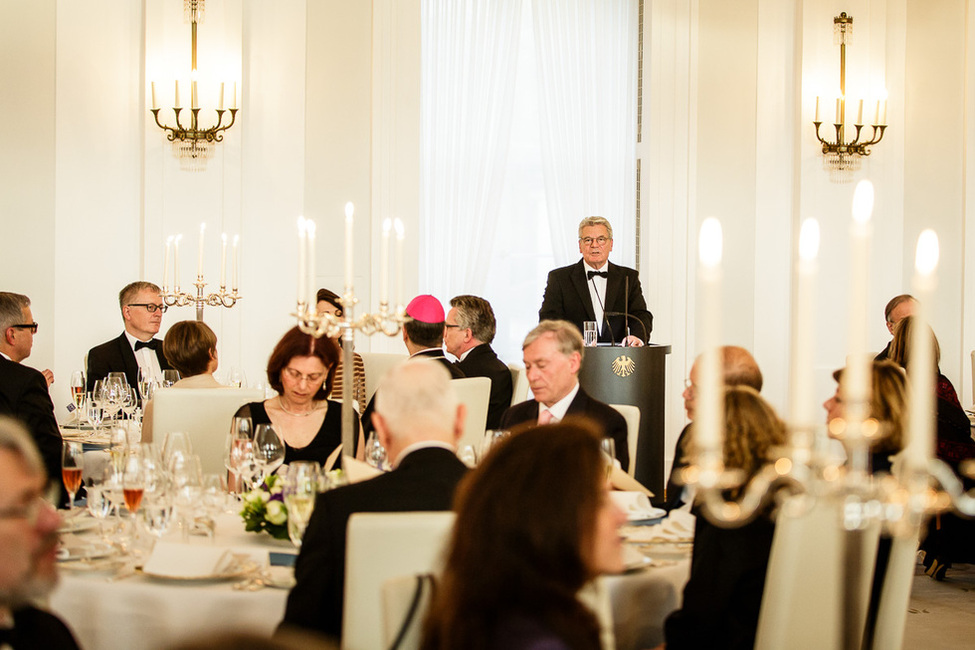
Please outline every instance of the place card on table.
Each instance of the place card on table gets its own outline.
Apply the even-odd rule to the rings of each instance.
[[[176,578],[197,578],[220,575],[226,573],[236,564],[237,560],[229,549],[160,541],[156,543],[151,555],[143,569],[146,574]]]

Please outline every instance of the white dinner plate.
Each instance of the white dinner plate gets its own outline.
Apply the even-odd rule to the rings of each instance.
[[[112,545],[102,542],[91,542],[81,544],[63,545],[58,549],[57,558],[59,562],[66,563],[84,560],[94,560],[109,557],[116,554],[116,550]]]
[[[143,568],[138,571],[145,576],[158,580],[181,582],[197,582],[220,581],[228,580],[242,577],[255,571],[257,566],[254,562],[244,561],[246,562],[236,563],[223,572],[211,574],[194,576],[167,574],[148,571]]]
[[[80,532],[90,530],[98,526],[98,521],[82,512],[82,513],[68,517],[63,518],[61,524],[56,532],[63,534]]]

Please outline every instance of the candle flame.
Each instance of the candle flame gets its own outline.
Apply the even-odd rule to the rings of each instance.
[[[352,202],[347,202],[345,206],[345,215],[347,220],[352,219],[354,212],[354,206]]]
[[[872,215],[874,204],[874,188],[871,181],[864,179],[858,183],[854,193],[852,208],[852,213],[855,220],[859,223],[864,224],[869,221]]]
[[[167,244],[169,244],[173,242],[175,238],[173,237],[175,236],[170,235],[167,239]]]
[[[386,218],[383,223],[383,230],[384,234],[388,234],[391,231],[392,227],[392,223],[391,219],[387,218]]]
[[[402,239],[404,237],[405,231],[404,225],[400,218],[395,218],[394,225],[398,239]]]
[[[206,223],[205,222],[201,222],[200,230],[202,234],[204,232],[206,227]]]
[[[175,242],[178,243],[182,238],[182,234],[178,234],[175,239]]]
[[[233,242],[234,246],[237,246],[240,237],[238,233],[237,235],[234,236],[234,238]]]
[[[316,232],[316,223],[311,219],[305,221],[305,227],[307,232],[310,236],[314,236]]]
[[[227,235],[226,233],[222,233],[221,237],[224,244],[227,242]]]
[[[720,221],[713,217],[708,217],[703,222],[701,226],[699,240],[699,257],[702,264],[707,267],[716,267],[721,263],[722,255],[722,230]]]
[[[817,220],[813,218],[808,218],[803,221],[801,227],[799,241],[799,254],[801,259],[807,261],[813,261],[817,258],[820,242],[820,228]]]
[[[915,268],[918,273],[925,275],[929,275],[934,272],[938,265],[939,259],[939,241],[936,233],[930,229],[926,229],[919,235],[917,243],[916,252]]]
[[[303,234],[306,229],[306,221],[303,216],[299,216],[297,220],[297,226],[299,234]]]

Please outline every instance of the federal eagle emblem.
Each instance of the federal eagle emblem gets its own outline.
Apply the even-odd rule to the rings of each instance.
[[[632,358],[625,355],[621,355],[612,361],[612,369],[615,374],[620,377],[626,377],[632,374],[635,369],[635,363]]]

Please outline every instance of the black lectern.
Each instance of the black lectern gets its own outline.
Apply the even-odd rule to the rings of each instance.
[[[593,397],[608,404],[627,404],[639,407],[641,414],[636,456],[630,463],[636,463],[634,477],[655,494],[654,504],[664,500],[664,435],[665,413],[665,378],[666,356],[672,351],[669,345],[652,344],[642,347],[585,347],[579,378],[581,386]]]

